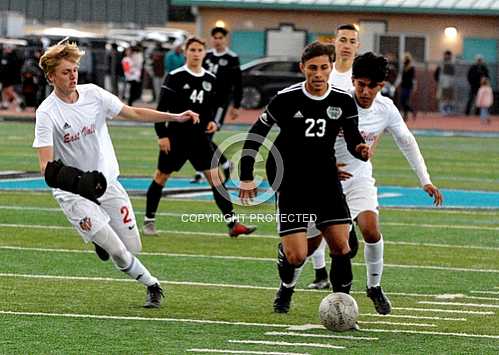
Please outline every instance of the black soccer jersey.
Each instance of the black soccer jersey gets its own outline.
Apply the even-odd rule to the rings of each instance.
[[[275,156],[270,155],[267,164],[267,175],[273,175],[278,172],[283,172],[283,181],[281,186],[298,186],[306,181],[312,184],[317,181],[330,182],[337,178],[336,160],[334,154],[334,144],[338,133],[342,128],[350,152],[360,159],[360,155],[355,152],[355,147],[364,141],[358,130],[358,115],[355,103],[351,95],[341,90],[329,87],[328,91],[321,97],[314,96],[307,92],[303,82],[291,86],[281,91],[271,101],[249,132],[264,136],[268,133],[273,124],[279,125],[280,131],[274,142],[275,147],[282,158],[283,166],[275,162]],[[252,155],[243,157],[241,164],[241,180],[249,180],[253,179],[252,171],[254,162]],[[248,151],[257,151],[261,143],[250,139],[245,142],[244,149]],[[274,166],[269,168],[270,161]],[[269,180],[273,180],[273,176],[269,176]]]
[[[156,123],[155,127],[158,137],[161,138],[174,134],[184,133],[205,133],[208,123],[214,119],[214,112],[218,105],[216,95],[216,87],[215,76],[209,72],[203,69],[201,73],[195,73],[188,69],[187,66],[182,66],[168,74],[164,81],[161,91],[158,107],[159,111],[174,113],[180,113],[187,110],[192,110],[200,115],[200,124],[194,124],[190,121],[181,123],[177,122],[162,123]]]
[[[217,76],[217,94],[222,105],[227,105],[232,98],[234,107],[239,109],[242,96],[242,90],[240,64],[239,58],[236,53],[228,50],[222,53],[217,53],[214,49],[210,49],[207,53],[203,63],[203,67],[212,73]]]

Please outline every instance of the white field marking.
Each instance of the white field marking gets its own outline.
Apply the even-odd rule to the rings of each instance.
[[[445,299],[450,300],[464,298],[482,300],[495,301],[499,301],[499,298],[490,297],[474,296],[467,296],[463,294],[443,294],[435,297],[436,299],[443,300]]]
[[[447,229],[484,230],[499,231],[499,227],[491,227],[476,225],[461,225],[423,224],[414,223],[396,222],[390,222],[382,222],[382,225],[395,226],[405,226],[425,228],[442,228]],[[0,209],[17,210],[35,211],[54,212],[62,212],[60,208],[46,208],[40,207],[20,206],[16,206],[0,205]],[[170,212],[157,212],[155,216],[180,217],[190,215],[207,214],[205,213],[192,213],[184,212],[186,213]],[[142,215],[145,213],[141,211],[135,211],[135,215]],[[207,193],[201,193],[204,194],[211,194],[211,192]],[[406,211],[415,211],[410,209]],[[240,214],[243,216],[245,214]]]
[[[478,291],[473,290],[471,291],[470,292],[470,293],[487,294],[499,295],[499,291],[482,291],[476,290]]]
[[[394,310],[402,310],[420,312],[425,312],[446,313],[466,314],[479,315],[495,315],[495,312],[491,311],[468,311],[462,310],[448,309],[441,309],[425,308],[421,308],[399,307],[393,307]]]
[[[362,321],[358,320],[357,322],[360,324],[375,324],[394,325],[406,326],[419,327],[436,327],[436,325],[434,324],[420,323],[410,323],[400,322],[380,321]]]
[[[367,340],[371,341],[378,340],[380,339],[376,337],[349,336],[345,335],[321,334],[301,333],[289,332],[279,332],[274,331],[270,332],[266,332],[265,335],[272,336],[287,336],[306,337],[329,338],[339,339],[358,340]],[[324,329],[324,327],[321,328]]]
[[[337,346],[328,344],[310,343],[296,343],[292,342],[272,341],[249,340],[228,340],[229,343],[248,344],[270,345],[285,346],[291,346],[314,347],[318,348],[339,349],[345,349],[345,346]]]
[[[279,324],[260,323],[244,322],[236,322],[212,320],[189,319],[177,318],[165,318],[149,317],[127,316],[98,315],[92,314],[61,313],[30,312],[6,311],[0,310],[0,314],[10,315],[33,316],[58,317],[73,318],[88,318],[92,319],[115,320],[147,321],[175,322],[205,324],[228,325],[251,326],[269,328],[289,328],[291,325]]]
[[[79,281],[84,281],[127,282],[135,282],[135,280],[124,278],[95,277],[73,276],[46,275],[6,273],[0,273],[0,277],[26,278],[43,279],[68,280]],[[170,285],[193,286],[224,288],[249,289],[258,290],[266,290],[275,291],[275,287],[255,286],[251,285],[229,284],[204,283],[202,282],[174,281],[160,280],[161,283]],[[432,311],[439,312],[458,313],[473,314],[492,315],[496,313],[492,312],[469,311],[451,310],[428,309],[422,308],[394,308],[392,309],[405,310],[426,311],[430,312]],[[295,292],[303,292],[328,293],[328,290],[296,289]],[[402,296],[407,295],[421,297],[434,297],[438,295],[422,294],[412,294],[396,293]],[[353,291],[350,293],[359,294],[365,294],[365,291]]]
[[[294,353],[286,352],[274,352],[254,351],[240,350],[218,349],[198,349],[194,348],[192,349],[188,349],[185,351],[190,352],[211,353],[234,354],[246,354],[269,355],[311,355],[308,353],[298,353],[292,352]]]
[[[421,304],[442,305],[465,306],[467,307],[488,308],[499,308],[499,304],[478,304],[470,303],[450,302],[446,302],[426,301],[419,301],[417,302]]]
[[[465,321],[468,319],[464,318],[453,318],[441,317],[423,316],[405,315],[393,314],[383,315],[375,313],[376,314],[370,313],[366,313],[368,314],[360,314],[360,316],[369,317],[391,318],[398,318],[413,319],[432,320],[453,321]]]
[[[370,332],[398,333],[418,334],[431,335],[451,336],[458,337],[484,338],[499,339],[499,335],[472,334],[464,333],[445,332],[427,331],[406,330],[394,329],[368,329],[362,328],[361,331]]]
[[[462,245],[441,244],[429,243],[421,243],[397,241],[384,241],[385,244],[418,246],[450,248],[486,250],[499,251],[499,248],[495,247],[474,246]],[[222,237],[226,238],[227,234],[225,233],[193,231],[165,230],[158,229],[158,233],[164,233],[186,235],[195,237],[199,236]],[[64,229],[73,230],[73,227],[60,226],[40,225],[10,224],[0,224],[0,227],[17,228],[47,229]],[[276,235],[266,235],[253,234],[243,237],[246,238],[280,239],[280,237]]]
[[[425,269],[447,271],[472,272],[499,273],[499,269],[480,269],[462,268],[450,267],[414,265],[388,264],[384,264],[384,267],[392,268],[415,269]],[[275,261],[275,259],[271,258],[245,257],[235,256],[214,256],[210,255],[188,254],[173,254],[167,253],[163,254],[155,253],[149,253],[145,252],[141,255],[152,255],[175,256],[181,257],[202,258],[212,258],[223,259],[232,260],[230,259],[242,260],[263,261],[267,262],[271,261]],[[0,249],[13,249],[18,248],[18,250],[23,250],[22,247],[0,247]],[[48,251],[52,250],[59,251],[59,249],[49,249],[41,250],[42,248],[32,248],[32,250]],[[364,263],[352,263],[352,265],[357,266],[364,266]],[[72,227],[57,227],[60,228],[68,228],[72,229]],[[5,225],[0,224],[0,228]],[[29,247],[24,249],[29,250]],[[88,250],[83,252],[88,253]],[[391,293],[395,295],[397,293]]]

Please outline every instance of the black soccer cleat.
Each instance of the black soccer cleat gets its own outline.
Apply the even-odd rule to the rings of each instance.
[[[95,248],[95,252],[98,257],[103,261],[105,261],[109,260],[110,257],[107,251],[94,242],[91,242],[94,244]]]
[[[375,287],[366,288],[366,295],[372,300],[375,307],[377,313],[384,315],[391,313],[391,304],[388,298],[384,293],[380,285]]]
[[[159,308],[161,304],[161,298],[164,297],[163,291],[159,284],[157,283],[155,284],[147,287],[147,297],[146,302],[143,307],[146,308]]]
[[[355,228],[353,225],[352,228],[350,232],[349,233],[349,238],[348,243],[351,250],[350,251],[349,255],[352,260],[357,254],[359,246],[359,244],[355,230]]]
[[[294,292],[294,287],[288,288],[284,287],[281,283],[280,287],[277,292],[275,298],[273,305],[274,311],[276,313],[287,313],[289,312],[292,296]]]

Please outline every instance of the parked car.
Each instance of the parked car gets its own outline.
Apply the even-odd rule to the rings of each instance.
[[[280,90],[290,85],[304,80],[304,76],[301,72],[299,66],[299,60],[295,58],[279,57],[266,57],[251,61],[241,66],[242,76],[242,87],[243,95],[241,104],[243,108],[250,109],[258,108],[263,106]]]

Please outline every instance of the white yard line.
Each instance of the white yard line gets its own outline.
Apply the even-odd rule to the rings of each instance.
[[[366,332],[370,332],[393,333],[400,333],[415,334],[434,335],[447,336],[460,337],[483,338],[495,339],[499,339],[499,335],[472,334],[466,333],[443,332],[429,331],[402,330],[398,329],[368,329],[362,328],[361,331]]]
[[[198,349],[195,348],[191,349],[187,349],[186,352],[211,353],[234,354],[247,354],[268,355],[310,355],[309,353],[281,352],[275,352],[253,351],[241,350],[219,349]]]
[[[446,313],[466,314],[479,315],[495,315],[495,312],[491,311],[472,311],[464,310],[448,309],[444,309],[422,308],[400,307],[393,307],[394,310],[403,310],[407,311],[424,312]]]
[[[384,267],[391,268],[418,269],[424,269],[444,271],[470,272],[499,273],[499,269],[480,269],[468,268],[448,267],[425,265],[412,265],[390,264],[385,264]],[[241,260],[264,261],[275,261],[275,259],[269,258],[259,258],[232,256],[214,256],[210,255],[188,254],[168,254],[170,253],[164,255],[185,257],[204,258],[232,259]],[[32,248],[32,250],[39,251],[48,251],[50,250],[59,251],[58,249],[40,248]],[[11,249],[20,248],[17,250],[22,250],[23,247],[15,247],[5,246],[5,249]],[[364,263],[351,263],[355,266],[364,266]],[[142,255],[163,255],[144,252]],[[69,228],[71,227],[56,227],[58,229]],[[60,249],[61,253],[69,249]],[[4,224],[0,224],[0,227],[5,226]],[[27,247],[23,250],[30,250]],[[38,228],[42,228],[42,226],[38,226]],[[89,251],[83,251],[86,253]]]
[[[352,336],[345,335],[323,334],[302,333],[290,332],[279,332],[274,331],[270,332],[266,332],[265,335],[272,336],[290,336],[301,337],[314,338],[312,337],[321,338],[341,339],[354,340],[366,340],[370,341],[379,340],[379,338],[375,337]],[[325,328],[321,326],[323,330]]]
[[[469,303],[451,302],[447,302],[427,301],[418,301],[418,303],[423,304],[440,305],[444,305],[461,306],[468,307],[487,308],[499,308],[499,304],[479,304]]]
[[[387,318],[398,318],[413,319],[432,320],[453,321],[465,321],[468,319],[464,318],[453,318],[443,317],[421,316],[407,315],[391,314],[385,315],[369,313],[367,314],[360,314],[360,316],[368,317]]]
[[[293,342],[273,341],[250,340],[228,340],[229,343],[246,344],[270,345],[285,346],[290,346],[294,347],[298,346],[305,347],[323,348],[332,349],[344,349],[347,347],[341,346],[337,346],[329,344],[309,343],[297,343]]]
[[[253,327],[288,328],[292,325],[262,323],[240,322],[236,322],[212,320],[191,319],[173,318],[142,317],[134,316],[120,316],[104,315],[86,314],[64,313],[29,312],[11,311],[6,311],[0,310],[0,314],[11,315],[33,316],[56,317],[92,319],[115,320],[145,321],[177,322],[186,323],[208,324],[225,325],[251,326]]]
[[[359,319],[358,323],[361,324],[375,324],[394,325],[418,327],[436,327],[436,325],[435,324],[417,323],[394,322],[386,321],[360,321]]]
[[[25,316],[54,317],[76,318],[85,319],[119,320],[134,321],[147,321],[176,322],[187,323],[206,324],[229,325],[248,326],[270,328],[296,328],[300,325],[271,324],[265,323],[235,322],[210,320],[165,318],[126,316],[96,315],[92,314],[58,313],[32,312],[9,311],[0,310],[0,314],[6,315]],[[499,335],[470,334],[464,333],[453,333],[426,331],[375,329],[363,329],[361,331],[372,332],[410,333],[413,334],[440,335],[445,336],[470,337],[483,338],[499,339]]]
[[[482,250],[499,251],[499,248],[495,247],[463,245],[428,243],[422,243],[398,241],[391,241],[387,240],[385,244],[414,246],[447,248],[454,249],[473,249]],[[227,237],[227,233],[192,231],[166,230],[159,229],[157,233],[164,234],[175,234],[193,236]],[[21,228],[44,229],[60,229],[74,230],[74,227],[64,226],[38,225],[34,224],[10,224],[0,223],[0,227],[11,228]],[[252,235],[242,237],[244,238],[280,239],[277,235],[273,235],[252,234]],[[165,213],[169,215],[174,215],[174,213]],[[443,228],[447,228],[447,226],[442,226]]]
[[[499,291],[485,291],[473,290],[471,291],[470,292],[470,293],[487,294],[499,295]]]
[[[92,277],[78,276],[68,276],[52,275],[32,274],[0,273],[0,277],[25,278],[64,280],[81,281],[100,282],[135,282],[137,281],[127,278]],[[231,284],[210,283],[182,281],[175,281],[159,280],[163,284],[170,285],[193,286],[224,288],[264,290],[275,291],[275,287],[255,286],[251,285]],[[420,308],[399,308],[395,307],[392,309],[400,310],[404,310],[428,312],[439,312],[456,313],[471,314],[492,315],[496,313],[492,312],[471,311],[451,310],[432,309]],[[438,294],[415,294],[411,293],[407,294],[401,293],[395,293],[400,296],[423,297],[438,297]],[[296,289],[296,292],[304,292],[327,293],[330,291],[326,290],[322,290]],[[352,294],[365,294],[365,291],[353,291]],[[395,317],[405,317],[402,315],[391,315]]]

